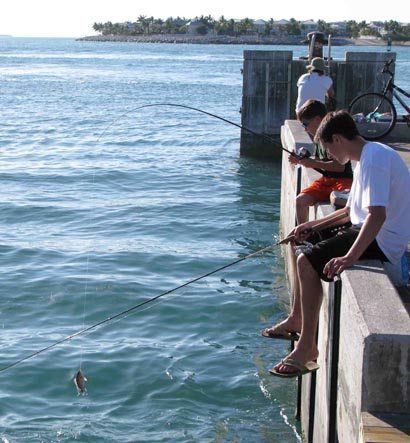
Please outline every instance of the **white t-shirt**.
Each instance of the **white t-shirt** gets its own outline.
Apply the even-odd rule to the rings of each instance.
[[[350,217],[353,225],[362,225],[368,213],[368,206],[382,206],[386,208],[386,219],[376,237],[378,245],[391,263],[397,263],[401,258],[410,239],[410,172],[398,153],[384,144],[373,142],[369,142],[364,145],[360,159],[355,168],[353,182],[347,204],[350,208]]]
[[[324,75],[320,75],[316,72],[312,72],[303,75],[299,78],[297,83],[298,89],[298,96],[296,106],[296,112],[308,99],[318,100],[325,104],[325,101],[327,92],[333,83],[332,79],[328,76]]]

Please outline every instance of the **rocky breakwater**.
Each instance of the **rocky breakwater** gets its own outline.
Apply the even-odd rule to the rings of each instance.
[[[77,41],[109,42],[152,43],[197,44],[226,44],[249,45],[305,45],[307,42],[300,37],[286,36],[261,36],[255,35],[237,36],[199,35],[177,34],[154,34],[150,35],[97,35],[78,38]],[[340,37],[333,37],[331,41],[333,46],[386,46],[386,42],[378,38],[363,38],[355,39]],[[393,42],[392,46],[407,46],[410,42]]]
[[[197,44],[232,44],[267,45],[294,45],[303,44],[300,38],[292,37],[270,37],[248,36],[209,36],[162,34],[157,34],[153,35],[138,35],[134,36],[128,35],[91,36],[89,36],[77,39],[77,41],[111,42],[124,42],[147,43],[164,43]]]

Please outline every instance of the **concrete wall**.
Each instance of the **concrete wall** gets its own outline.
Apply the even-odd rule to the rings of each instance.
[[[409,414],[410,408],[410,317],[397,291],[388,278],[380,261],[363,262],[344,272],[338,284],[323,283],[325,295],[320,316],[318,339],[320,369],[317,373],[302,377],[301,420],[303,432],[308,442],[331,442],[350,443],[359,441],[362,411]],[[282,237],[294,227],[295,213],[295,196],[299,189],[308,185],[319,175],[310,169],[297,170],[283,155],[280,229]],[[282,142],[287,149],[291,150],[295,147],[309,142],[297,121],[286,121],[282,129]],[[331,205],[319,205],[311,210],[311,217],[320,217],[332,210]],[[287,263],[289,259],[288,245],[283,250]],[[291,268],[287,266],[289,281],[292,281]],[[300,185],[296,185],[300,174]]]
[[[288,154],[284,152],[282,164],[282,177],[288,177],[285,184],[282,179],[281,193],[280,214],[280,231],[283,239],[295,224],[296,217],[295,200],[296,195],[300,192],[302,171],[302,167],[290,167],[287,160]],[[292,120],[287,120],[281,131],[281,142],[284,147],[289,146],[296,150],[302,147],[306,147],[312,154],[314,147],[311,139],[299,122]],[[288,274],[294,272],[288,267],[291,262],[289,248],[284,248],[283,253],[285,257],[285,263]],[[315,171],[311,171],[318,176],[320,175]],[[292,285],[292,281],[290,281],[291,290],[293,290]]]
[[[292,51],[244,51],[243,88],[241,112],[242,116],[242,126],[249,128],[259,134],[279,135],[283,121],[289,118],[290,100],[290,77],[292,58]],[[262,157],[269,157],[273,155],[279,158],[280,149],[272,149],[272,144],[262,137],[257,137],[247,131],[241,130],[241,138],[240,151],[242,155]]]

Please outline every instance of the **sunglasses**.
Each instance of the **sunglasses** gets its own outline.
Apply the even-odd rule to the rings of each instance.
[[[310,120],[306,122],[301,122],[302,125],[305,130],[308,126],[309,126],[312,121],[313,120]]]

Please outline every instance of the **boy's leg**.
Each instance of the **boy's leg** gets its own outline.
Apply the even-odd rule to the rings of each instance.
[[[325,265],[331,258],[343,256],[348,252],[360,232],[359,228],[352,227],[343,232],[340,232],[335,236],[322,241],[313,246],[312,250],[300,255],[297,259],[297,275],[299,283],[300,292],[302,323],[301,335],[293,351],[288,357],[303,365],[313,360],[317,359],[318,355],[317,347],[315,341],[320,309],[323,296],[321,279],[327,281],[333,281],[323,274],[323,269]],[[378,259],[386,262],[387,259],[379,247],[376,240],[374,240],[359,259]],[[276,372],[288,374],[296,371],[295,367],[287,364],[282,361],[273,367]]]
[[[303,253],[297,258],[297,268],[300,287],[300,296],[302,316],[302,328],[300,338],[296,343],[295,348],[288,356],[299,363],[303,365],[313,360],[317,360],[318,352],[315,339],[319,316],[320,309],[323,297],[322,292],[322,285],[318,274]],[[295,372],[295,368],[280,361],[273,369],[277,372],[287,374]]]
[[[297,224],[301,224],[307,222],[309,219],[309,207],[315,204],[317,200],[315,196],[309,193],[301,192],[296,198],[296,214]]]
[[[306,252],[298,256],[297,261],[297,278],[299,283],[300,295],[300,304],[302,324],[301,334],[295,348],[288,357],[303,365],[318,358],[318,352],[315,340],[319,316],[323,295],[321,278],[330,282],[323,274],[323,267],[331,257],[344,255],[350,248],[358,234],[359,230],[351,228],[346,231],[338,234],[320,242],[313,246],[312,250]],[[296,371],[295,367],[281,362],[274,366],[273,370],[283,374],[289,374]]]
[[[298,278],[297,274],[296,261],[296,257],[294,247],[294,243],[290,243],[291,253],[291,263],[293,278],[293,292],[291,309],[289,314],[287,318],[283,321],[272,327],[264,329],[265,333],[273,335],[276,334],[280,334],[284,332],[295,332],[300,333],[302,326],[302,315],[300,297],[300,287]]]

